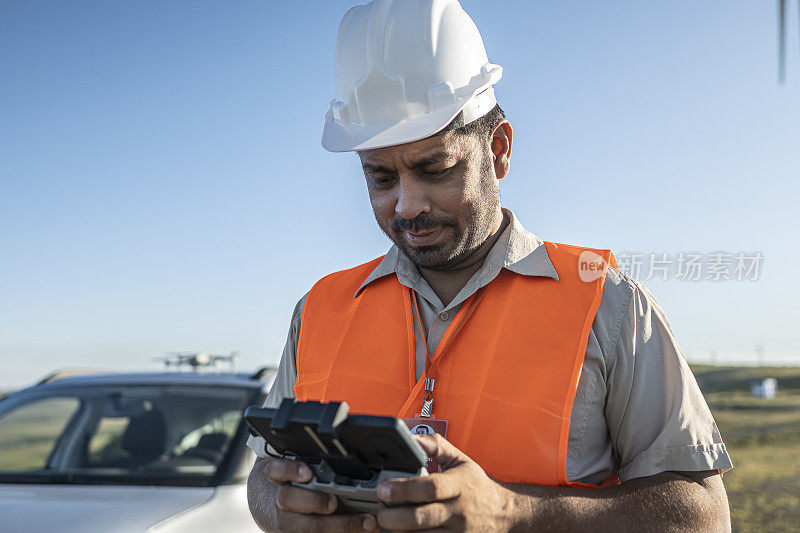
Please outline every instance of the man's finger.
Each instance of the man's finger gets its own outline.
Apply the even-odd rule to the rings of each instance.
[[[427,435],[413,435],[428,456],[441,465],[444,471],[466,461],[470,461],[469,457],[439,434],[431,434]]]
[[[424,505],[409,507],[386,508],[381,510],[377,515],[378,523],[383,529],[402,531],[427,530],[442,526],[450,519],[451,515],[450,508],[447,504],[437,502]]]
[[[459,497],[461,489],[458,483],[458,478],[444,473],[438,473],[426,476],[390,479],[380,484],[378,488],[378,497],[388,503],[423,503],[446,500]]]
[[[306,482],[311,480],[313,476],[311,469],[302,462],[286,459],[272,459],[265,465],[263,470],[267,478],[275,483],[282,484],[289,482]]]
[[[299,533],[362,533],[377,531],[377,522],[374,516],[362,514],[327,516],[296,514],[278,510],[277,518],[278,528],[281,532]]]
[[[302,488],[289,485],[281,485],[276,494],[276,505],[280,510],[306,514],[329,514],[335,511],[337,504],[337,500],[335,496]]]

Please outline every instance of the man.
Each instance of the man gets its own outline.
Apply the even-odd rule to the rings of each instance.
[[[320,401],[347,400],[353,411],[424,420],[448,420],[448,433],[414,437],[443,472],[424,477],[381,483],[377,495],[391,505],[374,516],[335,514],[337,503],[334,497],[290,485],[311,479],[310,469],[298,462],[269,458],[261,438],[247,441],[259,456],[247,486],[252,515],[262,529],[291,531],[456,530],[730,530],[729,511],[720,473],[732,466],[709,411],[658,304],[642,286],[615,269],[611,252],[545,242],[525,230],[512,212],[500,206],[499,181],[509,174],[513,129],[496,103],[492,87],[500,78],[500,67],[489,63],[478,31],[455,0],[381,0],[349,10],[341,22],[336,50],[336,97],[326,118],[323,145],[331,151],[358,151],[376,221],[394,244],[384,258],[322,278],[297,305],[277,378],[265,405],[275,407],[286,397]]]

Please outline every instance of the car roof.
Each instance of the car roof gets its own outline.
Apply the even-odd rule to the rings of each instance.
[[[180,385],[230,386],[239,388],[256,389],[262,388],[267,384],[263,381],[254,378],[252,373],[240,373],[184,372],[141,372],[139,373],[123,373],[89,374],[56,378],[52,380],[36,385],[37,388],[115,385],[165,385],[169,384]]]

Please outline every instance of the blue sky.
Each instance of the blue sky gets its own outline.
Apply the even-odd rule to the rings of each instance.
[[[355,154],[326,153],[319,144],[323,116],[333,95],[332,58],[338,21],[352,2],[108,2],[16,0],[0,5],[0,356],[4,364],[0,387],[23,385],[58,367],[153,368],[152,358],[170,350],[240,351],[243,368],[277,363],[294,304],[320,276],[379,256],[389,245],[374,223]],[[768,358],[800,358],[796,232],[800,222],[796,201],[800,191],[800,51],[796,3],[790,3],[787,85],[776,83],[776,2],[642,2],[462,1],[482,32],[490,60],[505,67],[496,92],[515,129],[511,174],[502,185],[503,200],[533,232],[549,240],[639,252],[759,251],[765,256],[758,282],[654,281],[646,283],[663,306],[688,358],[703,361],[714,349],[724,361],[746,358],[761,344]]]

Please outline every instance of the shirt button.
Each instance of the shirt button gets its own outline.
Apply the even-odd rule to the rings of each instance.
[[[449,315],[448,314],[447,312],[442,312],[441,314],[440,312],[439,318],[444,321],[445,320],[447,320]]]

